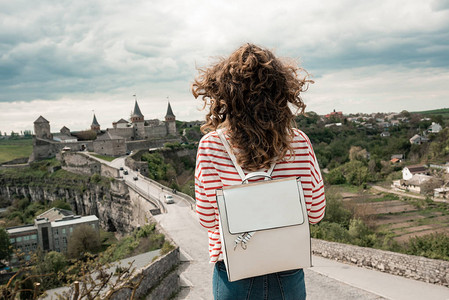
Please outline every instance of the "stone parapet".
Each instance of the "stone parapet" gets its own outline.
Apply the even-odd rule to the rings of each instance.
[[[445,286],[449,287],[449,261],[430,259],[422,257],[369,248],[315,239],[312,239],[312,253],[326,258],[384,272],[426,282]]]
[[[134,299],[170,299],[179,289],[179,276],[176,270],[180,262],[179,249],[177,246],[176,248],[167,254],[159,258],[155,261],[147,266],[142,268],[135,273],[137,274],[132,281],[140,281],[140,276],[144,276],[134,295]],[[114,295],[109,299],[116,300],[129,299],[131,298],[132,290],[128,288],[124,288],[113,294]]]

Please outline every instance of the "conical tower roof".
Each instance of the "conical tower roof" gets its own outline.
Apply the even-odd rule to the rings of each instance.
[[[100,125],[97,120],[95,115],[94,113],[93,120],[91,126],[100,126]]]
[[[44,118],[45,117],[39,116],[38,120],[37,118],[36,121],[33,123],[49,123],[49,121]]]
[[[140,110],[139,106],[137,102],[137,100],[135,100],[135,104],[134,109],[132,116],[133,117],[139,117],[143,118],[144,117]]]
[[[170,102],[168,102],[168,106],[167,111],[165,118],[170,117],[175,117],[174,113],[173,112],[171,107]]]

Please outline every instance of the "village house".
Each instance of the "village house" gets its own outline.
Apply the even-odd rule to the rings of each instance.
[[[398,126],[400,122],[399,120],[391,120],[390,122],[391,126]]]
[[[398,162],[402,162],[403,158],[404,160],[404,155],[402,154],[393,154],[392,156],[391,154],[391,159],[390,161],[394,163]]]
[[[338,111],[338,113],[334,108],[333,112],[330,113],[325,115],[325,116],[323,117],[328,118],[334,117],[342,119],[343,118],[343,114],[342,111]]]
[[[437,198],[441,198],[448,199],[449,197],[449,187],[442,187],[434,189],[434,197]]]
[[[335,126],[339,127],[342,126],[342,123],[338,122],[340,123],[335,123],[325,124],[325,126],[326,128],[330,127]]]
[[[417,144],[419,145],[429,141],[428,138],[427,138],[423,136],[418,135],[420,134],[416,134],[411,138],[409,140],[411,144]]]
[[[417,193],[421,193],[422,191],[423,184],[435,178],[432,178],[434,177],[428,175],[422,174],[414,174],[410,179],[406,180],[401,180],[400,184],[400,188],[405,189],[409,191]]]
[[[430,133],[438,133],[442,130],[442,126],[439,124],[434,122],[433,121],[431,126],[429,126],[428,131]]]
[[[414,176],[412,175],[421,174],[427,174],[427,167],[424,165],[414,165],[410,166],[407,166],[403,168],[402,173],[403,180],[409,180]]]

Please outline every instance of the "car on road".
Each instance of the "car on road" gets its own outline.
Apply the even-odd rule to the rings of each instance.
[[[125,169],[123,167],[119,167],[121,168],[119,169],[123,171]]]
[[[173,204],[174,202],[173,196],[171,195],[167,195],[163,196],[165,197],[165,203],[168,204]]]
[[[135,180],[138,180],[138,178],[139,177],[135,176],[134,175],[133,180],[137,181]]]
[[[125,174],[123,175],[128,175],[128,171],[126,170],[125,169],[123,173]]]

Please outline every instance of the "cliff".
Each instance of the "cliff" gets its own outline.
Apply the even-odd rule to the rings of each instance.
[[[110,179],[102,177],[97,174],[91,176],[75,174],[60,169],[52,173],[41,166],[34,166],[24,169],[4,169],[0,170],[0,197],[3,203],[11,203],[13,198],[18,197],[25,197],[33,201],[44,203],[51,202],[55,200],[64,200],[69,203],[72,209],[76,214],[83,215],[95,214],[100,220],[101,226],[106,230],[121,233],[125,233],[131,231],[134,227],[131,226],[132,214],[132,209],[127,186],[121,180]]]

